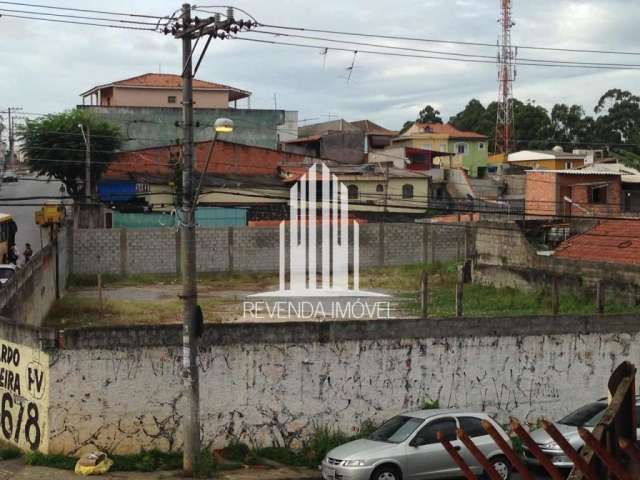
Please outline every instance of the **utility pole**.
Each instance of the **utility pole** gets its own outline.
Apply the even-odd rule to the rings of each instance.
[[[22,107],[8,107],[6,111],[0,112],[0,113],[7,114],[8,120],[8,135],[9,145],[8,162],[5,157],[4,166],[5,171],[6,169],[7,163],[12,164],[14,160],[15,142],[15,129],[14,120],[12,116],[16,111],[22,110]]]
[[[85,198],[87,205],[91,200],[91,141],[90,126],[91,125],[87,124],[86,138],[85,159]]]
[[[183,84],[182,89],[183,133],[183,178],[181,234],[181,258],[183,317],[183,363],[187,409],[184,419],[184,446],[183,469],[187,474],[191,474],[198,463],[201,447],[199,409],[199,373],[196,362],[198,345],[198,339],[195,334],[195,325],[197,301],[196,258],[196,244],[194,219],[192,215],[193,190],[193,154],[194,148],[193,117],[193,84],[192,51],[192,36],[187,34],[182,37],[182,48]],[[191,27],[191,5],[182,4],[182,20],[185,28]]]
[[[231,34],[257,25],[254,21],[234,20],[233,9],[228,8],[225,20],[221,20],[219,15],[203,19],[196,17],[192,19],[192,6],[186,3],[182,6],[181,15],[171,27],[165,27],[165,34],[171,33],[182,42],[182,124],[183,132],[182,155],[183,166],[182,179],[182,201],[180,225],[181,250],[180,254],[182,282],[183,320],[183,371],[186,407],[183,423],[183,439],[184,443],[183,468],[185,474],[191,476],[199,463],[201,450],[199,398],[199,374],[197,362],[201,315],[197,303],[196,238],[195,222],[194,169],[194,120],[193,79],[213,38],[226,38]],[[206,42],[194,67],[193,57],[195,52],[192,40],[207,36]]]

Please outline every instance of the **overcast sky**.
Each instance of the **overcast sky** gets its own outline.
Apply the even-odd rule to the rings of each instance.
[[[325,59],[319,50],[217,40],[212,45],[198,75],[200,79],[229,84],[253,92],[252,108],[273,108],[275,93],[278,108],[299,111],[299,118],[325,120],[331,115],[349,120],[368,118],[390,128],[399,128],[405,120],[414,119],[421,106],[429,103],[440,109],[445,119],[459,111],[473,96],[486,104],[497,97],[497,66],[418,59],[356,55],[351,81],[347,82],[347,69],[353,61],[353,53],[329,51]],[[69,109],[80,101],[79,94],[93,86],[149,72],[179,73],[180,42],[162,34],[0,18],[0,108],[22,106],[25,112],[46,113]],[[245,0],[231,3],[248,11],[263,23],[408,36],[494,43],[498,37],[499,0],[321,0]],[[640,52],[640,2],[631,0],[569,1],[556,0],[513,0],[513,44]],[[616,71],[520,66],[514,89],[517,99],[532,99],[547,108],[558,102],[582,104],[589,113],[603,91],[616,87],[640,92],[640,71]],[[163,15],[178,9],[180,1],[156,0],[66,0],[62,1],[44,0],[33,3]],[[519,50],[520,58],[543,58],[640,64],[640,56],[594,55]],[[494,55],[497,49],[371,39],[356,39],[413,48]],[[1,4],[2,8],[26,8]],[[321,40],[313,44],[330,45]]]

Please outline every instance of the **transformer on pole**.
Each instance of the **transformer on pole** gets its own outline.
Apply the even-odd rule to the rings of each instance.
[[[512,95],[513,85],[516,75],[516,68],[515,63],[517,52],[511,45],[511,27],[515,25],[512,19],[511,0],[500,0],[501,6],[501,15],[499,20],[501,27],[501,38],[498,55],[498,72],[499,88],[494,149],[495,153],[502,153],[506,155],[515,148],[515,136],[513,112],[513,99]]]

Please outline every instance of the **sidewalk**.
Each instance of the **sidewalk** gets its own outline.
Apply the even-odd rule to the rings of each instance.
[[[83,477],[69,471],[43,467],[26,466],[22,458],[10,461],[0,462],[0,480],[77,480],[81,478],[91,478],[107,480],[180,480],[184,478],[177,472],[153,472],[149,473],[135,472],[116,472],[94,477]],[[291,468],[287,467],[275,469],[251,468],[217,473],[214,478],[218,480],[320,480],[321,476],[318,470]]]

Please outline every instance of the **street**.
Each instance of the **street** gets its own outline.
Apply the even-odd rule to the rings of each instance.
[[[35,224],[34,214],[40,208],[37,206],[13,206],[9,203],[2,200],[18,198],[28,198],[26,200],[14,202],[18,204],[43,204],[48,200],[40,199],[28,200],[31,197],[60,196],[60,182],[56,180],[47,181],[47,177],[36,177],[30,174],[20,175],[20,180],[15,183],[0,183],[0,212],[12,215],[18,227],[16,241],[19,253],[23,251],[26,243],[30,243],[35,253],[49,242],[45,230],[41,234],[39,226]]]

